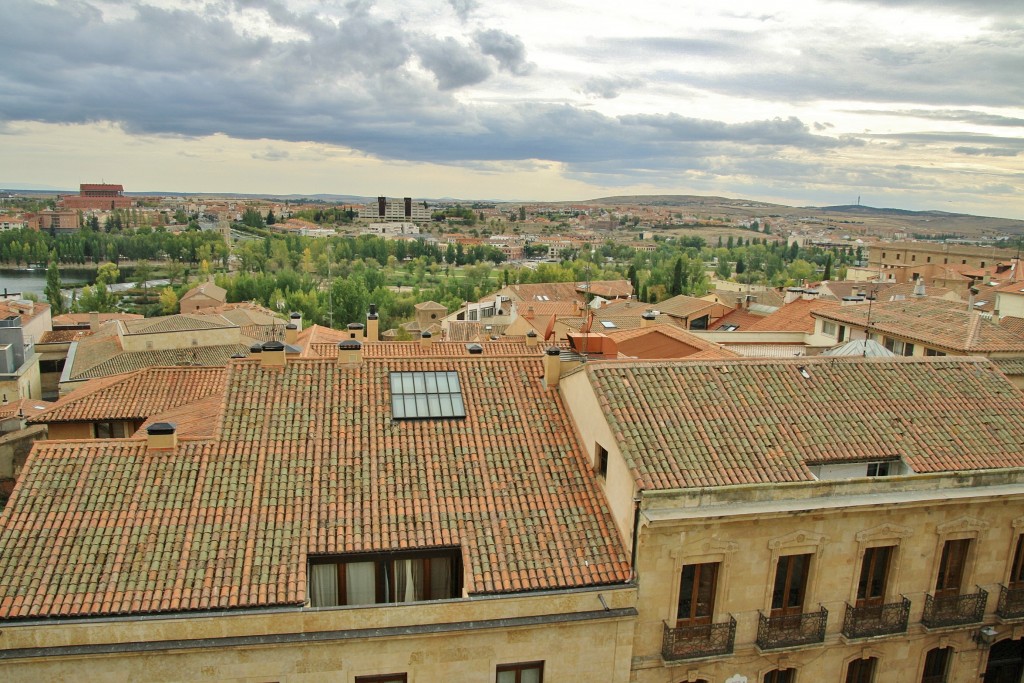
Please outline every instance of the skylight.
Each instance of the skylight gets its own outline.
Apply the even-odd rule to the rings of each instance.
[[[617,327],[615,323],[611,321],[605,320],[601,320],[603,321],[600,321],[602,326],[606,329],[614,329]]]
[[[466,415],[458,373],[453,371],[441,371],[439,372],[391,372],[390,377],[392,413],[394,419],[460,418]]]

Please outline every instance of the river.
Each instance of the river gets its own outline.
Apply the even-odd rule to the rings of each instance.
[[[0,269],[0,294],[13,293],[17,292],[23,295],[31,293],[36,295],[40,301],[45,301],[46,271],[42,269],[29,271],[25,270]],[[62,287],[69,288],[90,283],[94,271],[87,270],[61,269]]]

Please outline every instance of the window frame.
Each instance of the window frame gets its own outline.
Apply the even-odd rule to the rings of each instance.
[[[944,683],[949,680],[949,675],[951,670],[953,647],[945,646],[947,647],[935,647],[928,650],[925,654],[925,658],[922,667],[922,672],[921,683]],[[941,673],[934,670],[941,668]],[[941,654],[941,661],[938,660]]]
[[[874,683],[877,668],[878,658],[874,657],[864,657],[851,660],[847,665],[845,683]]]
[[[606,479],[608,471],[609,455],[608,450],[603,447],[600,443],[597,443],[595,447],[595,468],[599,476]]]
[[[795,553],[778,556],[773,577],[771,592],[771,617],[803,614],[807,603],[807,596],[812,564],[816,553]],[[795,566],[798,558],[804,558],[804,563],[801,571]],[[794,592],[799,596],[799,604],[790,604]],[[785,572],[781,584],[782,592],[779,594],[780,582],[780,572],[783,568]],[[777,601],[776,596],[782,599]]]
[[[407,683],[408,679],[408,675],[405,671],[401,673],[375,675],[355,676],[354,683]]]
[[[696,563],[684,564],[679,573],[679,591],[677,599],[676,616],[676,627],[684,626],[705,625],[713,623],[717,593],[721,571],[721,562],[702,562]],[[690,607],[688,616],[682,616],[683,600],[688,592]],[[710,596],[706,603],[706,608],[701,609],[702,602],[699,598],[703,590],[707,590]],[[693,575],[688,583],[686,580],[688,568],[692,568]],[[709,585],[703,585],[708,574],[710,574]]]
[[[1024,533],[1017,533],[1016,542],[1013,552],[1013,557],[1011,565],[1010,572],[1007,582],[1007,587],[1013,589],[1019,589],[1024,588]]]
[[[501,664],[495,666],[495,681],[497,682],[501,673],[515,673],[514,683],[522,683],[522,674],[526,671],[537,671],[538,677],[537,683],[543,683],[544,675],[544,660]]]
[[[889,593],[889,584],[893,560],[898,550],[898,545],[880,545],[866,548],[862,556],[860,573],[858,577],[856,607],[880,606],[884,604]],[[881,573],[881,589],[878,595],[872,588],[879,572]],[[880,556],[884,550],[884,558]],[[880,563],[885,565],[880,567]]]
[[[973,545],[974,538],[956,538],[946,540],[943,544],[938,563],[936,577],[934,584],[934,594],[935,598],[944,597],[952,597],[960,595],[963,589],[968,569],[968,564]]]
[[[456,599],[462,595],[462,573],[461,550],[457,547],[399,552],[381,553],[361,553],[315,556],[311,556],[307,563],[307,586],[308,600],[311,607],[318,608],[414,604],[424,602],[449,599]],[[393,599],[396,589],[397,573],[394,568],[397,561],[441,559],[449,559],[451,578],[449,584],[449,595],[442,597],[427,597],[421,600],[407,601],[398,601]],[[374,586],[375,600],[371,603],[348,604],[345,567],[349,564],[374,562]],[[334,604],[314,604],[312,573],[314,565],[335,565],[337,574],[338,588],[338,602]],[[430,578],[430,562],[425,563],[427,570],[423,582],[425,587],[432,589]]]
[[[437,371],[392,371],[388,373],[388,385],[391,401],[391,419],[404,421],[425,420],[452,420],[465,419],[467,414],[462,380],[457,370],[441,370]],[[442,374],[447,391],[439,391],[439,384]],[[451,413],[447,414],[443,403],[446,398],[451,408]],[[406,390],[407,381],[412,384],[411,392]],[[452,389],[453,377],[456,387]],[[417,384],[422,384],[422,389],[417,388]],[[431,400],[436,400],[436,408]],[[434,390],[429,388],[432,383]]]
[[[762,678],[763,683],[796,683],[796,669],[791,667],[783,669],[774,669],[765,673]]]

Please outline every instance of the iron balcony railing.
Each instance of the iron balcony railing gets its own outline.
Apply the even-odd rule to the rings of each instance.
[[[665,623],[663,646],[662,653],[665,660],[677,660],[731,654],[734,647],[736,624],[735,618],[730,615],[729,621],[724,623],[673,627]]]
[[[902,596],[900,602],[871,606],[857,607],[847,604],[842,633],[848,638],[862,638],[904,633],[907,631],[910,611],[910,600]]]
[[[1024,587],[1018,587],[1010,588],[1001,585],[997,611],[998,616],[1005,619],[1012,619],[1024,617]]]
[[[756,645],[763,650],[796,646],[824,642],[828,611],[822,606],[818,612],[781,616],[767,616],[760,612]]]
[[[929,594],[925,595],[925,605],[922,620],[923,625],[930,628],[952,626],[977,623],[983,620],[988,594],[984,589],[978,587],[977,593],[943,597],[937,597]]]

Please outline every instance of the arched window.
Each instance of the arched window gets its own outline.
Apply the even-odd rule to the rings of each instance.
[[[779,669],[771,671],[765,674],[763,681],[763,683],[796,683],[796,670],[791,668]]]
[[[849,663],[847,668],[846,683],[873,683],[876,669],[877,659],[873,658],[860,659],[854,660]]]
[[[921,683],[945,683],[948,677],[953,650],[950,646],[945,648],[936,648],[929,650],[926,656]]]

